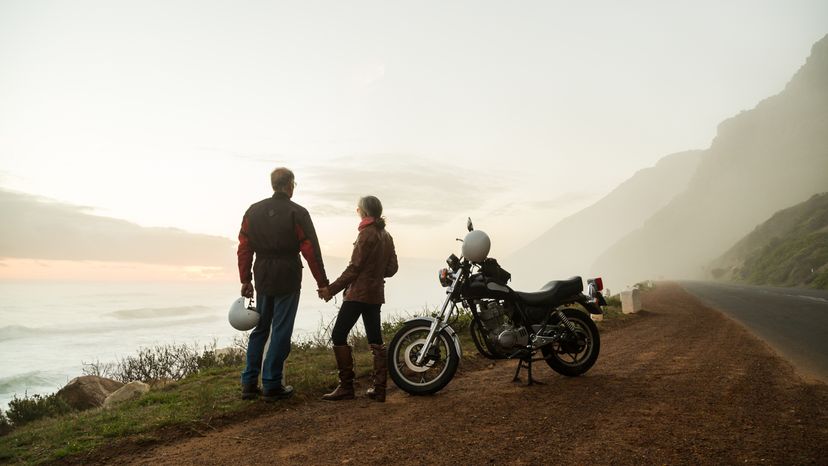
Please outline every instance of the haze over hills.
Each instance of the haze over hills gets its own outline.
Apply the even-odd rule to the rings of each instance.
[[[755,107],[721,123],[710,148],[703,153],[699,167],[685,190],[636,230],[619,241],[599,257],[593,268],[611,277],[613,281],[628,284],[645,278],[701,278],[705,267],[728,248],[776,211],[803,201],[816,193],[828,190],[828,35],[812,46],[811,55],[782,92],[761,102]]]
[[[504,267],[512,271],[516,288],[535,289],[550,280],[564,278],[577,274],[586,274],[589,267],[606,248],[637,228],[657,211],[665,205],[687,186],[699,163],[702,151],[688,151],[665,156],[654,166],[640,170],[595,204],[566,218],[503,262]]]
[[[710,265],[711,276],[716,279],[730,280],[759,285],[790,286],[806,286],[828,289],[828,192],[812,196],[809,200],[778,212],[737,243],[723,255]]]
[[[13,220],[5,222],[0,232],[0,258],[14,258],[77,261],[116,261],[159,264],[209,266],[216,267],[233,267],[235,244],[229,239],[217,236],[193,233],[173,228],[148,228],[123,220],[92,214],[89,208],[45,199],[41,197],[0,188],[0,208],[5,218]]]

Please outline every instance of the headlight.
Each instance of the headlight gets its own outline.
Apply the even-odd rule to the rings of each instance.
[[[460,260],[456,255],[452,254],[451,254],[446,261],[448,266],[451,271],[455,272],[460,268],[461,264]]]

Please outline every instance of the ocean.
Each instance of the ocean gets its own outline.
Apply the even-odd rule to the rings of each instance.
[[[112,362],[135,353],[140,348],[172,343],[205,346],[215,341],[218,347],[230,346],[235,336],[242,334],[228,324],[227,315],[230,305],[239,295],[239,285],[233,282],[221,283],[76,283],[0,282],[0,409],[5,409],[13,396],[53,393],[82,372],[84,362]],[[424,281],[420,272],[415,281],[421,285],[396,280],[387,287],[387,303],[383,308],[383,319],[416,314],[439,304],[444,296],[435,279]],[[328,323],[336,317],[337,305],[319,300],[311,281],[305,279],[294,331],[294,339],[301,339],[319,331],[323,322]]]

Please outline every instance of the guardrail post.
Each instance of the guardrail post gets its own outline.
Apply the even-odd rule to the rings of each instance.
[[[640,292],[637,288],[632,290],[626,291],[621,292],[620,295],[622,307],[622,313],[627,314],[638,312],[642,307],[641,305]]]

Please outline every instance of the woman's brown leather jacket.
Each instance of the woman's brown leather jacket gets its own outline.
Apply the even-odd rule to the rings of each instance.
[[[394,276],[398,269],[398,263],[392,236],[375,221],[362,226],[355,243],[350,262],[340,277],[330,284],[329,289],[332,296],[345,289],[344,300],[362,302],[372,304],[381,304],[385,302],[384,291],[385,278]]]

